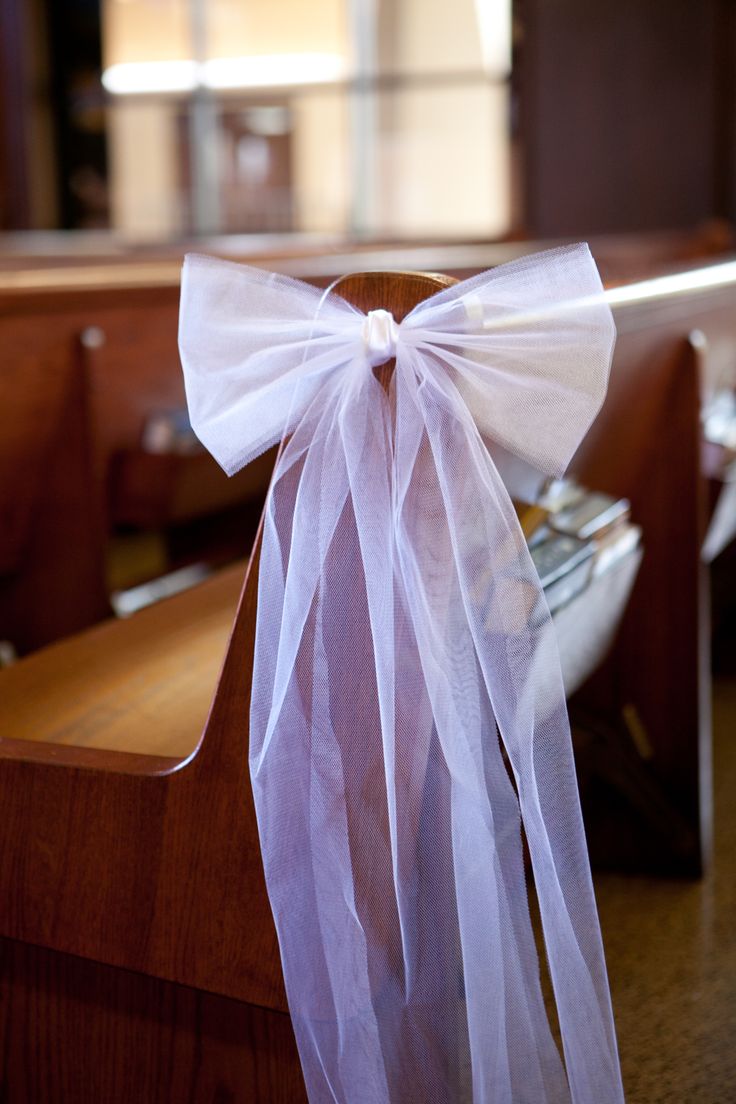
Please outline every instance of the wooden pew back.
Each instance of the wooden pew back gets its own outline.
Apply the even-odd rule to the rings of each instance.
[[[574,459],[571,469],[583,483],[631,499],[633,516],[642,527],[645,555],[611,662],[587,695],[610,714],[623,715],[640,757],[661,784],[673,807],[689,824],[690,842],[684,842],[672,825],[662,824],[659,839],[643,843],[634,831],[631,843],[639,863],[685,873],[699,873],[708,862],[712,836],[709,606],[708,577],[700,556],[707,518],[707,487],[701,467],[701,395],[706,384],[701,370],[702,356],[695,351],[688,335],[697,327],[718,351],[719,363],[736,364],[736,278],[719,287],[703,290],[692,288],[671,296],[651,297],[643,284],[642,298],[615,307],[618,337],[607,398],[599,416]]]
[[[6,429],[0,447],[0,639],[7,638],[23,653],[96,622],[109,613],[105,577],[105,545],[111,526],[119,522],[160,529],[253,500],[260,504],[268,483],[272,460],[266,459],[230,481],[206,454],[185,458],[146,454],[140,444],[149,417],[185,408],[185,397],[177,347],[178,285],[128,286],[114,281],[101,288],[65,286],[0,293],[0,337],[5,351],[0,383]]]
[[[9,639],[20,653],[98,620],[109,613],[103,574],[101,500],[93,477],[91,433],[85,373],[78,344],[72,336],[60,344],[36,323],[32,336],[19,319],[11,318],[3,328],[4,361],[0,374],[0,404],[3,416],[3,431],[0,437],[0,639]]]

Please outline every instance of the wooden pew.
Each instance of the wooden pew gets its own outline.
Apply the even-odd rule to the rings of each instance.
[[[240,578],[217,579],[186,595],[187,623],[180,623],[181,597],[42,652],[5,672],[4,718],[15,705],[13,731],[34,734],[35,741],[0,739],[0,785],[3,795],[0,926],[0,1029],[4,1038],[0,1074],[4,1102],[158,1101],[300,1101],[304,1094],[280,977],[276,943],[265,893],[246,767],[248,678],[252,644],[255,568],[247,587],[209,717],[206,712],[224,643],[220,610],[227,608],[229,624]],[[127,750],[107,751],[43,742],[46,737],[84,742],[111,731],[127,746],[138,737],[169,752],[202,736],[196,755],[154,755]]]
[[[0,1025],[5,1044],[0,1052],[4,1104],[85,1100],[167,1102],[173,1099],[297,1102],[305,1098],[285,1001],[276,941],[265,891],[247,772],[248,703],[254,643],[259,547],[256,543],[216,692],[196,752],[175,757],[49,743],[55,736],[89,743],[89,727],[156,733],[167,715],[190,733],[205,715],[193,709],[192,688],[201,705],[202,671],[219,650],[214,640],[193,666],[190,646],[166,647],[179,636],[171,612],[186,607],[197,618],[191,594],[144,612],[139,619],[100,627],[80,641],[65,642],[0,674],[11,712],[9,736],[0,740]],[[397,279],[374,287],[376,302],[389,303],[397,318],[442,282],[434,278]],[[207,583],[194,598],[210,608],[232,595],[228,578]],[[86,685],[72,685],[70,703],[60,686],[87,668]],[[180,627],[196,650],[202,641],[191,625]],[[13,737],[18,731],[38,737],[33,742]]]
[[[58,356],[69,355],[73,344],[81,338],[89,376],[94,453],[97,471],[106,471],[115,452],[139,450],[142,425],[148,413],[182,407],[183,393],[176,343],[180,266],[185,246],[96,255],[47,249],[46,254],[23,254],[18,244],[0,259],[0,340],[11,325],[27,347],[48,350],[52,341]],[[285,242],[264,236],[253,243],[244,238],[214,240],[195,246],[268,268],[323,285],[345,271],[374,269],[439,270],[460,278],[556,243],[524,241],[437,243],[327,243],[320,239],[310,245],[302,238]],[[630,279],[644,268],[662,270],[699,256],[714,256],[731,242],[727,233],[704,230],[684,233],[609,236],[593,240],[592,247],[605,278]]]
[[[57,275],[55,282],[41,288],[0,290],[0,335],[4,361],[0,384],[6,430],[0,449],[0,637],[10,640],[21,654],[97,621],[109,613],[105,572],[105,548],[112,528],[121,523],[165,531],[172,526],[255,502],[255,517],[240,512],[233,521],[235,554],[244,554],[255,527],[273,461],[267,456],[230,482],[207,455],[181,457],[149,454],[140,447],[144,427],[150,415],[184,408],[185,398],[177,348],[178,282],[151,283],[134,275],[122,282],[71,284]]]
[[[608,814],[598,792],[588,806],[588,828],[594,852],[611,864],[697,875],[708,863],[712,831],[711,768],[709,580],[701,555],[708,510],[707,481],[701,466],[701,395],[730,352],[736,365],[736,265],[727,265],[721,271],[722,282],[704,286],[697,272],[674,285],[654,282],[618,289],[619,303],[614,306],[618,335],[607,400],[571,466],[582,482],[631,499],[633,515],[644,531],[645,557],[611,660],[576,703],[608,718],[618,718],[618,741],[628,745],[629,794],[635,799],[639,777],[647,799]],[[651,816],[645,814],[653,781],[662,799]],[[608,739],[604,744],[609,761],[622,751]]]
[[[710,288],[685,274],[678,290],[614,289],[620,335],[608,402],[573,467],[584,483],[632,498],[635,516],[644,522],[647,557],[622,640],[618,648],[605,692],[588,690],[585,702],[608,716],[624,717],[624,737],[644,762],[642,785],[657,784],[673,816],[669,822],[656,811],[664,830],[632,821],[632,841],[626,850],[648,865],[663,863],[675,869],[697,871],[707,859],[709,847],[709,766],[707,582],[693,552],[703,538],[704,489],[697,462],[700,390],[715,376],[721,379],[733,347],[733,276]],[[151,262],[134,270],[102,272],[80,268],[70,284],[59,285],[59,274],[36,273],[36,285],[8,282],[0,293],[0,326],[10,318],[24,326],[28,348],[54,332],[67,349],[81,332],[86,335],[82,350],[90,389],[97,479],[105,482],[115,455],[128,458],[129,488],[140,456],[136,444],[146,410],[182,402],[181,382],[173,337],[176,325],[178,264]],[[480,247],[465,247],[454,255],[455,275],[481,260]],[[166,489],[149,515],[150,501],[136,502],[139,519],[154,519],[173,499]],[[136,484],[149,491],[157,485],[150,472],[160,459],[143,456],[143,475]],[[692,368],[694,353],[685,346],[689,332],[699,329],[698,370]],[[487,264],[500,249],[512,251],[530,247],[507,242],[481,255]],[[641,849],[637,840],[651,833],[653,847]],[[268,473],[260,473],[258,493],[263,493]],[[677,658],[671,661],[671,640],[678,640]],[[673,830],[676,809],[686,818]],[[442,246],[435,254],[453,260]],[[223,478],[223,496],[233,493]],[[624,852],[610,857],[618,865]],[[339,258],[326,258],[326,269]],[[403,256],[425,256],[417,250]]]
[[[227,574],[126,622],[108,624],[38,654],[0,674],[0,1027],[0,1081],[6,1102],[167,1100],[298,1101],[304,1099],[263,880],[247,775],[247,705],[253,653],[258,551],[256,544],[210,710],[207,706],[238,580]],[[651,334],[653,302],[645,298],[618,310],[620,342],[609,399],[592,435],[576,459],[576,471],[591,485],[627,494],[646,512],[646,478],[661,492],[647,515],[645,534],[656,535],[648,576],[627,631],[627,644],[616,649],[607,686],[637,704],[658,759],[654,763],[663,786],[680,784],[683,801],[696,787],[697,808],[684,806],[698,824],[692,869],[705,851],[700,794],[705,785],[705,743],[698,703],[687,696],[702,689],[702,669],[693,677],[684,660],[669,675],[670,629],[695,628],[695,648],[701,661],[703,639],[694,624],[702,608],[689,592],[699,521],[689,508],[699,499],[698,372],[682,329],[682,311],[664,312],[658,336]],[[374,300],[350,293],[363,309],[389,304],[398,318],[429,289],[426,282],[405,285],[405,299],[392,299],[377,281]],[[666,567],[672,535],[679,537],[677,564],[666,580],[683,588],[684,604],[666,603],[667,588],[651,574]],[[661,436],[672,422],[680,455],[673,459],[661,450]],[[644,660],[654,663],[667,685],[635,677]],[[681,719],[667,696],[677,690],[673,676],[688,684],[677,702],[691,713]],[[635,424],[624,454],[615,445],[635,405]],[[734,291],[728,286],[711,306],[719,320]],[[669,705],[665,725],[646,712],[647,705]],[[704,318],[703,302],[687,307]],[[677,492],[665,476],[675,469]],[[696,781],[683,777],[695,764]]]

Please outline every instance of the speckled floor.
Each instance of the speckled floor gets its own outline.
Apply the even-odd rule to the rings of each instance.
[[[596,889],[605,944],[628,1104],[736,1104],[736,664],[731,672],[714,680],[715,853],[712,871],[699,883],[603,875],[596,876]]]

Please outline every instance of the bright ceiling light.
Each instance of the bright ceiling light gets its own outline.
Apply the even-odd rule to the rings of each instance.
[[[176,92],[188,92],[199,86],[217,90],[260,88],[334,82],[345,76],[343,59],[338,54],[320,53],[286,53],[211,59],[201,64],[191,60],[118,63],[106,69],[102,77],[104,87],[111,93],[117,95]]]

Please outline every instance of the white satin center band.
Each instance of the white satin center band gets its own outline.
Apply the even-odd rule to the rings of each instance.
[[[362,328],[362,336],[364,344],[366,360],[371,367],[377,367],[395,357],[399,331],[396,323],[391,312],[381,309],[367,312]]]

